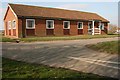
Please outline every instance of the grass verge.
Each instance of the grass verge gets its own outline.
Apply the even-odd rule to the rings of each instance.
[[[2,62],[3,68],[3,72],[2,74],[3,78],[45,78],[49,79],[52,78],[56,79],[57,77],[57,80],[60,79],[68,78],[73,79],[82,78],[80,79],[89,80],[102,80],[100,79],[105,80],[118,80],[116,79],[110,78],[96,75],[92,74],[79,72],[71,70],[60,68],[56,68],[43,65],[33,64],[22,62],[9,59],[5,58],[2,58],[3,64]]]
[[[2,37],[2,39],[0,39],[0,42],[15,42],[15,40],[14,39],[6,38],[7,37]]]
[[[103,52],[114,54],[120,54],[119,51],[120,53],[120,49],[117,48],[120,48],[120,39],[119,41],[115,41],[103,42],[100,43],[87,45],[88,48],[98,51]]]
[[[100,38],[105,38],[116,37],[119,35],[81,35],[77,36],[60,36],[62,37],[54,36],[40,37],[34,37],[22,38],[18,40],[25,42],[29,42],[42,41],[50,41],[63,40],[74,40],[83,39],[87,39]],[[4,42],[11,42],[15,41],[15,40],[8,38],[2,37],[1,41]]]

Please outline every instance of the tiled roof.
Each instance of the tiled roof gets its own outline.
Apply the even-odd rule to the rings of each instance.
[[[56,18],[68,19],[77,20],[100,20],[104,22],[109,22],[109,21],[95,13],[86,12],[71,10],[60,9],[54,8],[41,7],[35,6],[26,5],[18,4],[9,4],[15,13],[18,17],[22,16],[27,17],[27,16],[32,17],[41,17]]]

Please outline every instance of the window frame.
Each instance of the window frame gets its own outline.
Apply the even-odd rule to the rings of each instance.
[[[70,21],[63,21],[63,29],[70,29]],[[64,25],[65,22],[68,22],[68,28],[65,28]]]
[[[11,21],[8,21],[8,29],[11,29]]]
[[[15,29],[16,29],[16,22],[14,19],[12,22],[12,28]],[[15,21],[15,27],[13,27],[13,22]]]
[[[35,29],[35,19],[26,19],[26,29]],[[33,20],[34,24],[34,26],[32,28],[28,27],[27,22],[29,20]]]
[[[83,22],[78,22],[77,25],[78,30],[79,29],[83,29]],[[82,28],[79,28],[79,23],[82,23]]]
[[[54,29],[54,20],[46,20],[46,29]],[[53,27],[51,28],[48,27],[48,21],[52,21],[53,23]]]

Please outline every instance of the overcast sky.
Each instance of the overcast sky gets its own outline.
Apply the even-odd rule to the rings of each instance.
[[[19,0],[16,2],[12,0],[10,2],[10,3],[23,4],[31,5],[40,6],[47,7],[60,8],[74,10],[89,12],[91,12],[96,13],[109,20],[111,24],[119,25],[118,24],[118,2],[80,2],[78,1],[74,2],[68,1],[70,2],[41,2],[37,1],[39,2],[34,2],[31,0],[31,1],[29,0],[29,2],[22,2],[22,0],[21,1]],[[6,11],[7,5],[8,4],[7,0],[5,1],[7,2],[2,2],[2,4],[0,4],[0,12],[2,12],[2,14],[0,14],[0,27],[1,25],[0,29],[3,29],[3,17]]]

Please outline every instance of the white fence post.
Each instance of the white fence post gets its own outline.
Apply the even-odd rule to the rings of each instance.
[[[99,34],[101,34],[101,21],[99,21]]]
[[[92,34],[93,36],[95,31],[94,30],[94,19],[92,22]]]

